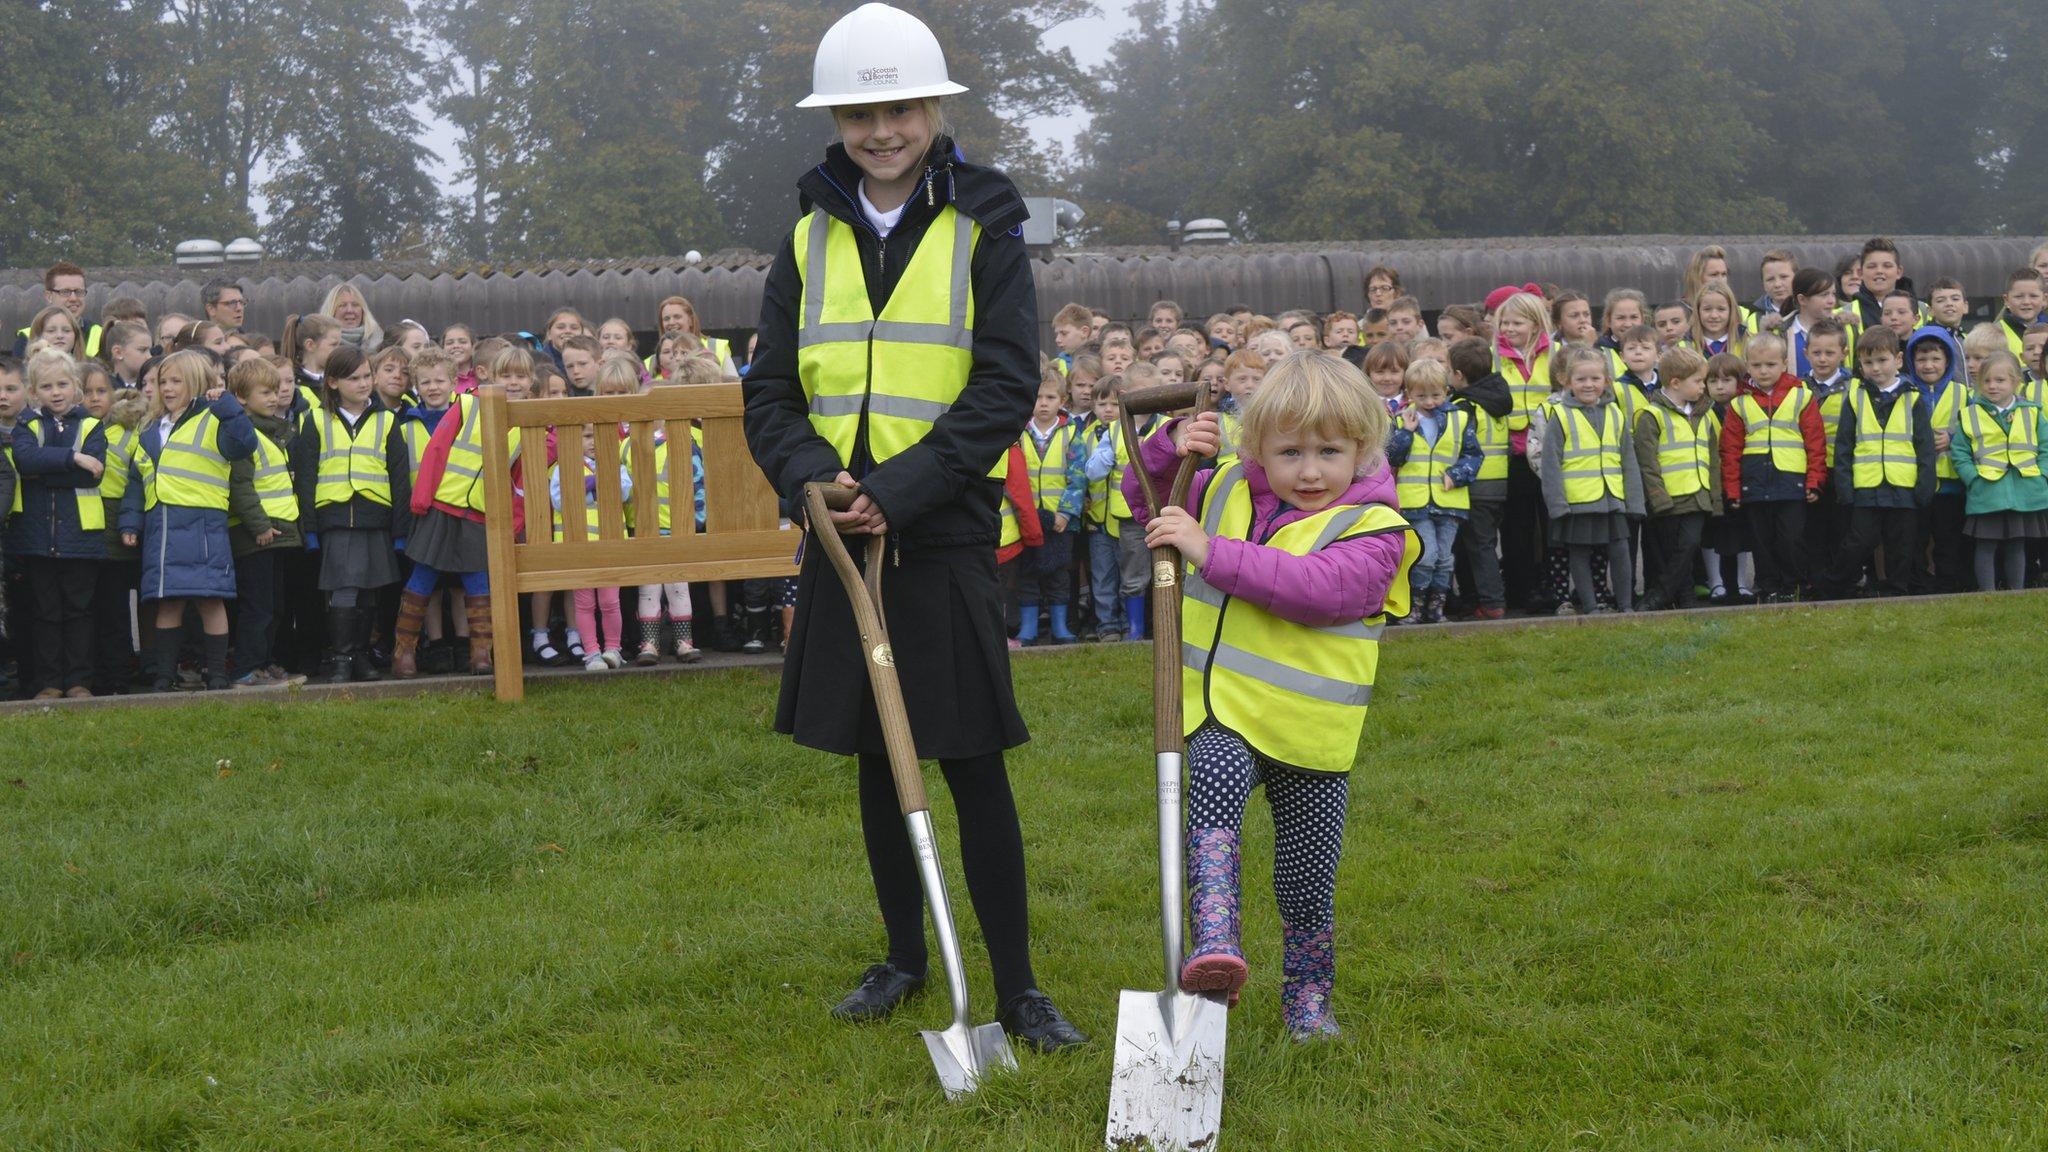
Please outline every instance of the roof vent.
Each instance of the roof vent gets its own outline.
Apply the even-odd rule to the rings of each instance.
[[[255,263],[262,260],[265,250],[261,243],[251,237],[240,237],[229,242],[223,251],[227,263]]]
[[[178,244],[174,250],[175,264],[180,267],[199,267],[220,265],[223,261],[223,247],[220,242],[208,239],[192,239]]]
[[[1188,222],[1185,226],[1181,239],[1186,244],[1227,244],[1233,241],[1228,225],[1222,220],[1217,218],[1200,218]]]

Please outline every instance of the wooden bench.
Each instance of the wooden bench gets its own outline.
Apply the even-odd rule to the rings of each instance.
[[[744,443],[741,385],[660,386],[631,396],[508,400],[495,385],[479,390],[484,452],[496,696],[511,702],[523,698],[521,598],[525,593],[661,583],[792,576],[801,533],[783,524],[776,495]],[[586,488],[580,436],[584,425],[626,425],[628,437],[595,436],[597,530],[592,536],[576,499]],[[555,541],[545,437],[551,428],[560,429],[562,491],[575,514],[563,516],[563,540]],[[655,441],[658,424],[672,447],[668,454],[671,535],[659,535]],[[695,526],[690,427],[693,420],[701,428],[706,516],[702,533]],[[518,461],[527,540],[515,537],[511,464],[506,431],[518,429],[522,446]],[[622,460],[630,463],[634,532],[629,532],[618,474]]]

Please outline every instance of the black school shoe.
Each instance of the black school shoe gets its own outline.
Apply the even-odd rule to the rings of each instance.
[[[863,973],[857,987],[846,995],[830,1012],[833,1017],[844,1021],[859,1022],[879,1021],[887,1018],[901,1002],[921,990],[926,982],[923,975],[912,975],[886,962],[869,966]]]
[[[1042,1053],[1087,1043],[1088,1038],[1064,1017],[1046,994],[1034,988],[1021,993],[1005,1004],[997,1020],[1008,1035],[1029,1045]]]

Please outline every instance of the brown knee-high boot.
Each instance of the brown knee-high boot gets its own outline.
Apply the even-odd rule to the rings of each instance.
[[[487,675],[493,672],[492,647],[493,637],[491,615],[491,594],[466,596],[470,647],[470,672],[475,675]]]
[[[429,597],[408,589],[402,594],[397,611],[390,671],[393,676],[400,679],[413,678],[418,674],[417,653]]]

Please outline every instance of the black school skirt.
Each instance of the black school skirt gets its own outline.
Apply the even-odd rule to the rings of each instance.
[[[920,759],[948,759],[983,755],[1022,745],[1030,737],[1015,702],[993,547],[975,546],[883,554],[882,596],[893,659]],[[797,605],[782,677],[775,727],[801,745],[840,755],[886,752],[852,608],[844,588],[816,540],[807,542],[797,581]],[[864,560],[865,538],[846,540],[858,564]]]

